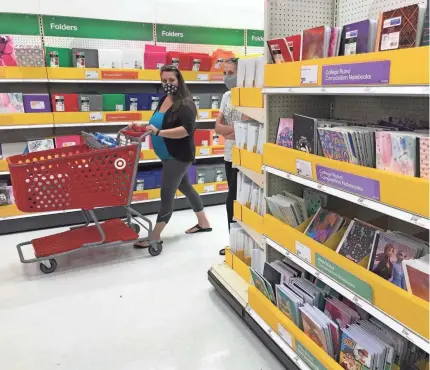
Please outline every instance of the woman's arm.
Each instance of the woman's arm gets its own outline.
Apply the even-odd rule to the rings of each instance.
[[[171,139],[181,139],[186,137],[189,136],[189,135],[186,129],[182,126],[170,129],[166,129],[160,130],[158,136]]]

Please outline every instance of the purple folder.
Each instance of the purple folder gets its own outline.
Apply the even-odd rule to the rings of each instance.
[[[51,107],[50,98],[49,94],[23,94],[23,98],[24,108],[25,113],[34,113],[51,112]]]

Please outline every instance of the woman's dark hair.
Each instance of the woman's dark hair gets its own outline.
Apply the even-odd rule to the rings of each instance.
[[[194,104],[192,98],[191,94],[187,86],[181,73],[177,67],[172,65],[163,65],[160,70],[160,78],[163,72],[173,72],[178,80],[178,89],[176,93],[172,96],[173,100],[173,104],[172,108],[173,112],[177,111],[179,107],[183,104],[189,105],[190,103]]]

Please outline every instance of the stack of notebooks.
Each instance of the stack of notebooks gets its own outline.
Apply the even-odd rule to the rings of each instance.
[[[320,208],[314,216],[304,233],[309,237],[313,239],[322,244],[323,244],[332,237],[335,233],[339,231],[347,220],[336,213],[326,210],[328,209]]]
[[[240,121],[234,122],[234,126],[236,146],[241,149],[244,149],[256,153],[261,154],[263,153],[264,137],[264,128],[261,124],[256,121],[252,120],[248,120],[246,121]]]
[[[238,175],[237,186],[237,195],[236,200],[242,205],[248,208],[262,216],[264,208],[264,192],[262,188],[261,188],[250,179],[241,172],[239,170]]]
[[[302,197],[290,192],[284,191],[280,194],[277,194],[272,196],[266,197],[266,201],[270,214],[283,222],[295,227],[306,221],[310,217],[314,216],[318,212],[321,207],[326,207],[328,202],[328,195],[317,190],[309,188],[304,188]]]
[[[420,3],[380,13],[379,20],[367,19],[340,27],[330,27],[322,26],[304,30],[301,34],[267,41],[273,62],[277,64],[282,63],[331,57],[342,55],[350,55],[415,47],[429,44],[429,19],[428,8]]]
[[[365,263],[371,254],[373,241],[376,233],[382,230],[374,226],[359,220],[355,219],[352,220],[339,245],[336,251],[340,254],[353,261],[356,263]]]
[[[231,252],[237,256],[247,264],[250,265],[252,256],[254,249],[258,249],[258,245],[256,243],[253,238],[250,237],[247,233],[240,225],[236,224],[232,224],[230,230],[230,248]]]
[[[282,261],[278,260],[270,263],[266,262],[261,270],[251,269],[251,283],[274,304],[299,328],[322,349],[345,369],[367,369],[380,370],[400,368],[414,368],[411,364],[426,364],[429,358],[427,354],[385,325],[320,281],[310,276],[302,269],[291,261],[287,259]]]
[[[267,205],[271,215],[272,215],[283,222],[294,227],[296,227],[307,220],[308,214],[306,204],[304,199],[291,193],[284,191],[283,193],[272,196],[266,198]]]
[[[418,281],[415,279],[409,279],[408,271],[410,271],[409,265],[420,265],[427,266],[427,270],[426,274],[428,277],[428,258],[429,248],[428,243],[407,234],[389,231],[385,232],[378,230],[370,244],[371,250],[370,259],[368,265],[368,269],[399,287],[410,292],[423,290],[419,286],[426,288],[426,299],[428,302],[428,288],[429,284],[428,279]],[[414,260],[421,261],[413,263]]]
[[[415,120],[405,123],[401,120],[385,119],[379,121],[377,126],[361,126],[354,122],[349,122],[345,120],[319,119],[295,114],[293,118],[281,118],[278,123],[277,134],[275,143],[281,146],[294,149],[340,161],[383,170],[416,177],[429,178],[429,135],[428,130],[422,130]],[[414,127],[419,129],[413,131]]]

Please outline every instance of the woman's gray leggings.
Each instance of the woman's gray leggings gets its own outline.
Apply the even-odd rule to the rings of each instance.
[[[188,175],[188,170],[191,165],[191,162],[183,162],[173,159],[162,160],[163,167],[162,172],[161,199],[161,207],[157,219],[157,223],[162,222],[168,223],[172,215],[175,196],[177,190],[180,190],[186,197],[194,212],[199,212],[203,210],[203,205],[200,197],[191,184]]]

